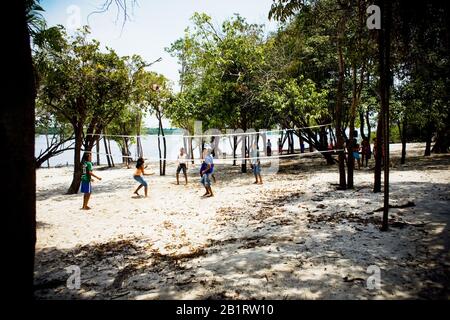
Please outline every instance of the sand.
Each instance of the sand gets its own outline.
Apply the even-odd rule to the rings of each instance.
[[[239,167],[217,164],[217,183],[212,185],[216,197],[202,198],[204,190],[199,183],[198,165],[189,172],[189,185],[175,185],[175,166],[169,165],[166,176],[153,175],[145,178],[149,184],[149,198],[132,198],[137,183],[132,179],[133,169],[120,168],[108,169],[94,168],[102,180],[94,183],[90,211],[81,211],[82,195],[64,195],[71,181],[71,168],[37,169],[37,234],[35,275],[36,295],[37,299],[450,299],[450,270],[449,239],[450,199],[450,155],[436,155],[422,158],[423,144],[408,144],[408,157],[406,165],[399,165],[399,145],[392,145],[391,190],[391,205],[407,207],[390,209],[390,229],[386,233],[379,230],[382,212],[376,210],[383,206],[383,195],[372,193],[373,171],[365,168],[355,171],[355,188],[351,190],[335,190],[338,179],[337,166],[326,166],[321,156],[308,156],[291,160],[284,159],[277,174],[265,176],[263,167],[263,185],[254,185],[252,173],[242,174]],[[69,289],[66,282],[70,275],[65,268],[77,265],[82,273],[80,289]],[[369,265],[380,270],[380,288],[367,286],[372,280]],[[157,164],[151,164],[150,171],[158,173]]]

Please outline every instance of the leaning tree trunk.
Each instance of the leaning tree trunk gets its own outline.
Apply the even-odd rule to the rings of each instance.
[[[360,132],[361,138],[363,141],[368,137],[365,134],[364,130],[365,124],[364,112],[362,111],[359,112],[360,124]]]
[[[371,134],[372,132],[371,133],[371,128],[369,116],[370,112],[367,110],[365,115],[366,119],[367,129],[368,127],[368,133],[367,137],[368,137],[370,143]]]
[[[47,149],[49,148],[49,144],[48,133],[47,131],[45,135],[46,137],[46,143]],[[49,159],[47,159],[47,168],[50,168]]]
[[[35,86],[31,56],[30,41],[26,23],[24,1],[11,1],[4,3],[4,9],[11,18],[4,22],[4,40],[8,45],[4,52],[7,63],[5,77],[8,81],[4,83],[4,94],[3,98],[9,100],[8,104],[1,107],[0,116],[0,133],[7,156],[1,157],[2,176],[5,185],[2,189],[2,203],[4,208],[8,208],[8,213],[3,215],[5,237],[8,242],[3,247],[3,254],[4,280],[2,288],[7,295],[9,300],[26,301],[33,299],[33,281],[36,234],[35,209],[35,139]]]

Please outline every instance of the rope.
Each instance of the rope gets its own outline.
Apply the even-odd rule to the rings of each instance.
[[[276,132],[293,131],[297,130],[301,130],[311,128],[316,128],[328,126],[333,125],[331,123],[327,124],[306,127],[287,129],[282,129],[265,131],[253,132],[231,133],[220,134],[198,135],[193,135],[173,134],[165,136],[166,137],[170,136],[171,137],[176,137],[191,138],[202,137],[235,136],[254,135],[271,133]],[[114,137],[131,138],[144,137],[150,135],[106,135],[101,133],[99,134],[89,133],[88,135],[104,137]],[[158,137],[162,137],[161,135]]]
[[[214,163],[218,164],[223,163],[227,161],[237,161],[252,160],[256,159],[263,160],[276,159],[294,157],[301,157],[315,154],[330,153],[334,153],[344,151],[344,149],[339,149],[335,150],[318,151],[318,150],[311,152],[296,154],[290,154],[273,156],[253,157],[228,158],[214,158]],[[154,157],[144,158],[144,160],[149,160],[146,162],[157,162],[161,161],[172,162],[176,162],[179,160],[175,159],[160,158]],[[95,154],[106,155],[112,155],[114,154],[100,153],[89,151],[84,152]],[[202,161],[202,159],[185,159],[186,162],[193,161]],[[133,157],[119,155],[124,158],[131,158]]]

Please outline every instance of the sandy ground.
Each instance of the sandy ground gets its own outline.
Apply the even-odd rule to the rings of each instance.
[[[36,295],[38,299],[450,299],[450,270],[449,237],[450,203],[450,155],[436,155],[422,158],[423,144],[409,144],[407,165],[399,165],[399,145],[391,146],[393,156],[391,172],[391,205],[406,207],[390,209],[390,229],[386,232],[380,232],[383,195],[372,193],[373,170],[365,169],[355,171],[355,188],[351,190],[335,190],[338,179],[337,166],[325,166],[322,158],[311,156],[283,161],[277,174],[263,176],[264,185],[254,185],[251,173],[241,175],[239,167],[217,165],[217,183],[212,186],[217,196],[210,198],[200,198],[204,191],[199,183],[198,166],[190,171],[189,185],[175,185],[174,166],[169,166],[166,177],[155,175],[146,177],[150,189],[148,198],[133,198],[132,193],[137,184],[132,178],[133,169],[94,169],[104,180],[94,183],[90,211],[80,211],[82,195],[64,195],[71,181],[71,168],[41,169],[37,171],[37,236],[35,274]],[[78,265],[81,272],[81,288],[69,289],[66,284],[70,275],[65,268]],[[370,268],[380,269],[380,288],[367,286],[372,282]],[[159,172],[153,163],[151,171]]]

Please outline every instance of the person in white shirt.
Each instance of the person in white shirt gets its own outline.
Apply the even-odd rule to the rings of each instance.
[[[187,174],[187,155],[185,152],[184,148],[182,147],[180,150],[180,152],[177,157],[177,161],[178,165],[176,172],[177,185],[179,185],[179,174],[182,170],[185,178],[185,185],[189,184],[188,183]]]
[[[271,156],[272,154],[272,145],[270,139],[268,139],[267,144],[267,156]]]

